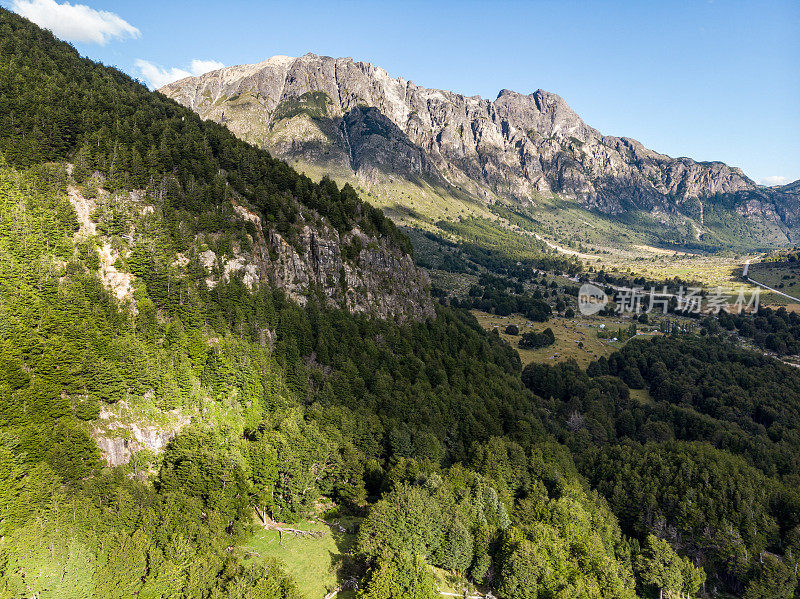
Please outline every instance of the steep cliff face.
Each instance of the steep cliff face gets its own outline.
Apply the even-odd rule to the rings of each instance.
[[[558,95],[539,90],[529,96],[503,89],[494,102],[441,90],[423,88],[401,78],[392,78],[383,69],[347,58],[336,59],[309,54],[299,58],[279,56],[257,64],[232,67],[167,85],[161,91],[207,118],[224,124],[240,137],[268,149],[279,156],[334,169],[347,169],[368,182],[382,176],[419,177],[454,185],[478,196],[494,193],[523,200],[537,193],[558,193],[611,215],[631,209],[681,211],[685,203],[695,209],[699,200],[726,196],[741,214],[770,221],[779,226],[793,226],[800,214],[800,202],[791,194],[758,186],[738,169],[719,162],[702,163],[686,158],[671,158],[648,149],[634,139],[605,136],[585,123]]]
[[[204,240],[200,237],[186,254],[179,254],[172,265],[176,272],[183,272],[194,253],[206,271],[206,283],[210,288],[236,275],[250,289],[266,284],[282,288],[290,298],[305,306],[311,293],[317,293],[328,305],[380,318],[391,318],[400,322],[423,319],[435,316],[428,274],[414,265],[413,258],[387,240],[366,234],[357,228],[341,233],[320,219],[303,226],[290,242],[277,231],[267,226],[257,212],[238,201],[232,201],[227,215],[244,229],[251,224],[243,234],[249,241],[245,250],[240,243],[232,239],[229,252],[219,253],[204,248]],[[136,280],[134,275],[115,266],[120,255],[105,236],[100,236],[99,273],[106,287],[135,313],[135,302],[131,301]],[[95,201],[84,197],[76,188],[71,188],[69,197],[78,217],[80,228],[76,240],[98,232],[88,212],[97,208]],[[137,227],[146,228],[146,221],[155,211],[137,192],[125,197],[139,217],[128,234],[132,244],[139,242]],[[129,258],[132,248],[122,245],[121,257]],[[105,202],[120,203],[102,193]]]
[[[288,243],[277,231],[264,227],[261,219],[255,212],[237,204],[234,211],[243,219],[256,225],[252,251],[248,253],[235,252],[233,256],[222,257],[222,271],[224,278],[237,271],[242,275],[245,283],[252,287],[260,281],[267,281],[284,289],[289,296],[302,305],[306,303],[308,295],[315,291],[320,292],[331,306],[344,308],[354,313],[364,313],[383,318],[394,318],[402,322],[409,319],[419,320],[435,315],[430,294],[430,282],[426,273],[415,266],[411,257],[390,246],[383,241],[355,229],[342,234],[327,226],[317,227],[305,226],[293,244]]]

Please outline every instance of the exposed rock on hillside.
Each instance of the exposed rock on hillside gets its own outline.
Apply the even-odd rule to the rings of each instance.
[[[176,411],[162,415],[162,422],[140,422],[132,421],[128,406],[123,403],[115,409],[101,411],[99,419],[95,421],[91,434],[100,449],[102,458],[108,466],[113,467],[127,464],[137,452],[144,450],[157,454],[164,450],[167,444],[190,420],[187,414]],[[122,419],[119,414],[126,414]]]
[[[429,291],[430,283],[426,273],[415,266],[411,257],[388,246],[385,242],[356,230],[341,235],[335,230],[327,226],[320,229],[305,226],[295,244],[290,244],[276,231],[264,228],[258,215],[242,206],[236,204],[237,215],[257,225],[252,254],[248,256],[238,256],[225,263],[225,271],[246,270],[254,264],[262,279],[283,288],[288,295],[303,305],[309,292],[316,290],[326,297],[330,305],[343,307],[354,313],[365,313],[384,318],[421,319],[435,315]]]
[[[428,274],[415,266],[412,258],[385,240],[369,236],[356,229],[341,234],[321,221],[303,227],[300,234],[290,244],[277,231],[264,227],[260,215],[235,201],[230,214],[243,224],[253,223],[252,250],[244,251],[235,243],[230,254],[217,256],[216,252],[198,247],[192,249],[207,272],[206,283],[212,287],[237,275],[250,290],[265,282],[283,288],[289,296],[303,306],[312,292],[320,293],[329,305],[381,318],[393,318],[399,321],[424,319],[435,315]],[[106,237],[101,236],[98,243],[99,274],[105,286],[122,302],[136,312],[133,296],[135,278],[133,274],[117,268],[119,255]],[[84,197],[76,187],[70,187],[69,197],[78,218],[80,228],[75,237],[82,239],[99,234],[91,215],[96,208],[94,200]],[[140,194],[131,194],[140,219],[154,213],[153,207],[143,204]],[[182,254],[172,266],[183,271],[190,261]],[[135,226],[129,237],[131,244],[137,244]]]

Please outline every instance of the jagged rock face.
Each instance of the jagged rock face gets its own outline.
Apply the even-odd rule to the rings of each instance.
[[[322,166],[348,169],[367,180],[384,175],[427,178],[447,182],[480,196],[488,191],[523,200],[535,193],[557,193],[577,199],[587,206],[615,215],[631,208],[677,210],[685,203],[720,196],[733,197],[740,213],[749,213],[745,204],[760,203],[762,212],[791,225],[800,215],[800,205],[794,195],[758,186],[738,169],[718,162],[699,163],[687,158],[671,158],[648,149],[633,139],[605,136],[584,123],[560,96],[540,90],[528,96],[503,89],[495,101],[417,86],[401,78],[391,78],[383,69],[347,58],[336,59],[309,54],[300,58],[277,56],[258,64],[232,67],[169,84],[160,91],[208,118],[224,124],[240,137],[288,159],[299,159]]]
[[[338,231],[327,226],[317,227],[305,226],[291,245],[277,231],[264,227],[260,217],[242,205],[235,205],[237,215],[257,225],[252,254],[238,256],[222,265],[225,276],[237,270],[246,274],[256,271],[260,277],[251,277],[251,286],[261,280],[283,288],[289,296],[302,305],[306,303],[309,293],[319,291],[331,306],[344,308],[354,313],[363,313],[382,318],[392,318],[401,322],[409,319],[420,320],[435,316],[427,273],[415,266],[412,258],[375,237],[370,237],[355,229],[340,235]]]

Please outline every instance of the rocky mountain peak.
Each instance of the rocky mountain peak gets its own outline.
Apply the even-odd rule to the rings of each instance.
[[[794,195],[758,186],[739,169],[717,162],[697,162],[688,158],[673,158],[650,150],[632,138],[607,136],[586,124],[559,95],[539,89],[528,95],[503,88],[494,101],[438,89],[421,87],[405,79],[392,77],[381,67],[347,58],[333,58],[310,53],[298,58],[279,56],[254,65],[236,66],[171,84],[160,90],[208,119],[223,123],[239,136],[285,158],[349,173],[366,181],[397,176],[411,180],[421,177],[458,187],[479,198],[494,194],[525,202],[541,194],[553,193],[575,199],[587,207],[614,215],[631,209],[668,212],[699,209],[697,202],[729,195],[742,215],[763,214],[781,228],[797,220],[800,211]]]

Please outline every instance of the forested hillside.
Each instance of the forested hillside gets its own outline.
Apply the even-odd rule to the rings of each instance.
[[[146,88],[115,69],[79,57],[78,52],[5,10],[2,19],[0,90],[0,150],[11,165],[22,167],[69,158],[75,165],[75,178],[80,182],[95,169],[107,177],[106,188],[110,191],[153,187],[170,209],[212,214],[223,206],[227,186],[256,207],[283,232],[289,232],[304,216],[302,208],[313,209],[342,231],[355,225],[382,233],[407,249],[407,241],[381,213],[358,201],[354,193],[332,193],[330,187],[315,185],[282,162],[238,140],[223,127],[201,121],[196,115]]]
[[[423,596],[432,592],[429,564],[444,566],[505,589],[505,597],[539,588],[580,596],[634,596],[630,549],[605,504],[583,488],[572,468],[560,476],[534,445],[545,438],[532,398],[520,383],[518,356],[464,314],[443,308],[433,317],[400,324],[335,310],[312,293],[302,306],[265,282],[249,287],[239,273],[201,262],[207,247],[219,256],[252,242],[258,233],[232,215],[230,193],[253,208],[291,242],[299,222],[318,217],[342,232],[356,225],[403,249],[408,243],[381,214],[329,183],[317,186],[277,161],[112,70],[80,58],[72,48],[4,10],[0,14],[0,84],[2,155],[0,166],[0,296],[1,558],[3,596],[57,597],[296,597],[299,592],[275,562],[246,560],[237,547],[259,520],[291,522],[315,513],[321,495],[366,518],[358,544],[363,597]],[[132,435],[145,425],[176,433],[162,453],[138,446]],[[127,436],[134,451],[110,469],[97,443]],[[525,511],[516,510],[514,502],[530,484],[538,490]],[[582,564],[570,564],[568,554],[574,546],[586,546]],[[421,509],[426,519],[408,518]]]
[[[267,153],[240,142],[222,126],[202,122],[196,115],[146,88],[117,71],[84,59],[43,31],[32,31],[22,20],[9,15],[3,19],[0,43],[0,150],[11,165],[19,167],[70,159],[74,182],[88,186],[89,196],[98,185],[110,193],[134,192],[134,197],[160,209],[175,240],[171,247],[138,248],[157,255],[185,252],[201,234],[213,238],[223,229],[230,229],[236,217],[249,221],[251,243],[211,248],[211,259],[227,273],[232,269],[250,269],[269,276],[270,282],[284,287],[295,299],[303,300],[308,294],[323,293],[332,305],[359,306],[360,311],[419,317],[432,315],[430,303],[424,300],[425,277],[414,270],[410,257],[410,243],[379,210],[361,202],[350,186],[340,189],[328,179],[316,185]],[[359,305],[346,291],[347,278],[367,289]],[[124,234],[125,215],[119,215],[113,225],[115,235]],[[168,267],[152,274],[163,282],[171,276]],[[118,201],[109,210],[119,210]]]
[[[496,335],[485,333],[468,312],[444,306],[383,318],[334,303],[319,285],[300,295],[249,269],[245,259],[271,230],[302,254],[308,223],[348,238],[338,284],[357,300],[371,291],[355,284],[373,248],[359,246],[356,228],[391,255],[408,254],[408,240],[380,213],[329,181],[318,184],[116,71],[80,58],[73,48],[0,8],[0,597],[299,598],[302,593],[281,562],[244,549],[256,529],[344,513],[358,524],[353,546],[340,567],[340,580],[357,582],[356,597],[374,599],[439,597],[433,567],[448,571],[504,599],[628,598],[688,594],[734,591],[750,597],[792,597],[799,544],[796,402],[777,400],[799,392],[798,373],[771,360],[723,346],[723,339],[662,338],[649,345],[635,343],[584,373],[572,366],[522,368],[518,354]],[[550,306],[520,294],[515,303],[546,320]],[[483,279],[485,301],[506,301],[490,293],[498,281]],[[630,389],[650,388],[649,400],[632,399]]]

